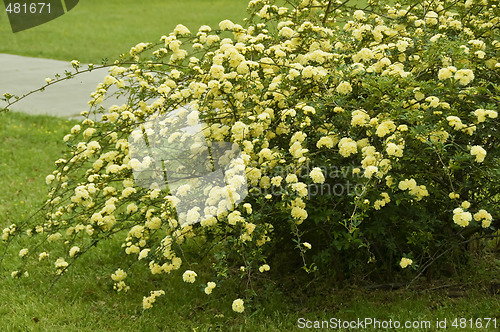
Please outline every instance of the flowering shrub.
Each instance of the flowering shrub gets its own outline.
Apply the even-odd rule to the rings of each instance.
[[[135,256],[155,274],[166,274],[181,269],[185,283],[205,283],[202,288],[207,295],[219,289],[219,282],[240,275],[251,281],[271,275],[278,278],[301,267],[319,275],[349,275],[370,270],[378,277],[413,268],[418,275],[437,259],[450,259],[452,252],[464,254],[464,245],[475,236],[488,236],[496,230],[500,204],[498,109],[499,73],[499,11],[496,1],[406,1],[393,6],[372,0],[363,10],[349,7],[339,1],[291,0],[281,6],[272,0],[253,0],[248,3],[251,15],[245,28],[225,19],[216,30],[204,25],[194,34],[181,24],[158,44],[140,43],[110,67],[108,76],[92,95],[91,111],[82,113],[85,119],[65,137],[70,152],[56,162],[56,170],[46,178],[50,190],[42,224],[13,225],[3,230],[4,242],[23,231],[33,238],[33,247],[18,253],[25,260],[31,256],[54,260],[57,273],[63,273],[72,262],[98,242],[121,236],[125,254]],[[150,137],[148,121],[175,113],[179,119],[199,126],[210,147],[217,142],[234,142],[241,151],[249,194],[239,204],[189,210],[182,222],[175,209],[193,186],[169,187],[168,178],[139,187],[134,170],[159,161],[152,154],[147,161],[131,157],[129,137],[134,133],[140,139]],[[187,264],[202,247],[213,267],[212,279],[204,280]],[[225,187],[208,187],[203,193],[212,206],[224,191],[236,202],[236,191],[243,183],[236,179]],[[106,109],[100,105],[112,87],[127,98],[127,103]],[[117,266],[111,277],[118,291],[127,290],[127,266]],[[39,253],[40,241],[45,249],[52,242],[62,242],[67,248],[67,254]],[[168,123],[162,122],[160,135],[172,145],[183,135],[169,132]],[[186,146],[183,166],[195,159],[201,145]],[[156,290],[144,299],[144,309],[149,308],[164,291]],[[244,312],[244,300],[236,299],[232,304],[233,311]],[[191,45],[194,53],[188,56],[187,45]],[[96,120],[93,114],[102,114],[102,120]]]

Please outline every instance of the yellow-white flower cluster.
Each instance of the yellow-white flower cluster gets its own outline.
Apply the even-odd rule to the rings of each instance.
[[[196,272],[190,270],[186,270],[183,275],[183,278],[184,282],[189,283],[194,283],[197,276]]]
[[[403,257],[400,262],[401,269],[402,267],[403,269],[411,265],[412,265],[413,262],[414,261],[408,258]]]
[[[243,313],[244,309],[244,301],[241,299],[237,299],[233,301],[232,306],[232,310],[238,313]]]
[[[162,295],[165,295],[165,292],[162,290],[156,290],[158,291],[154,291],[150,292],[150,296],[146,297],[145,295],[143,298],[143,309],[146,310],[151,308],[154,302],[155,303],[156,302],[156,298]]]
[[[216,283],[214,282],[208,282],[206,288],[205,286],[204,292],[208,295],[210,295],[215,287],[216,287]]]

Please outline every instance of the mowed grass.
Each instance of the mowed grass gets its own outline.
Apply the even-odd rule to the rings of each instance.
[[[195,33],[201,25],[205,24],[218,29],[218,23],[225,18],[241,23],[246,14],[247,0],[151,0],[147,1],[127,0],[85,0],[79,2],[76,7],[64,15],[54,20],[39,26],[13,34],[5,10],[0,11],[0,53],[5,53],[70,61],[76,58],[83,63],[100,63],[103,58],[115,59],[122,53],[129,51],[131,47],[141,42],[159,42],[161,36],[171,33],[177,24],[183,24]]]
[[[36,27],[16,33],[12,33],[6,12],[0,10],[0,53],[12,54],[69,61],[76,59],[83,63],[100,63],[104,59],[112,60],[117,59],[120,54],[128,52],[131,47],[141,42],[159,42],[162,35],[168,35],[174,29],[177,24],[184,24],[195,34],[201,25],[209,25],[214,29],[218,29],[218,23],[225,19],[229,19],[236,23],[243,24],[243,19],[249,15],[246,10],[249,0],[151,0],[147,1],[127,0],[87,0],[79,2],[75,8],[61,17]],[[366,6],[367,0],[350,0],[345,5],[360,7]],[[286,1],[282,1],[282,5],[286,5]]]
[[[84,256],[48,291],[55,278],[53,262],[57,257],[51,257],[50,262],[37,263],[29,267],[30,276],[17,279],[10,278],[10,272],[18,269],[21,261],[17,254],[29,239],[24,237],[12,244],[2,262],[0,272],[0,328],[6,331],[243,331],[299,331],[298,319],[328,321],[332,318],[347,320],[370,318],[388,321],[429,321],[434,332],[436,319],[447,320],[449,328],[455,318],[497,318],[497,328],[500,323],[500,294],[491,294],[491,283],[499,282],[500,260],[492,255],[479,257],[471,263],[471,269],[451,279],[435,281],[431,284],[417,283],[416,290],[371,290],[353,285],[340,289],[315,284],[305,291],[290,292],[279,287],[262,290],[262,300],[247,304],[245,314],[232,313],[231,302],[241,295],[236,284],[217,289],[208,297],[198,283],[192,285],[183,283],[181,275],[184,270],[168,275],[152,276],[142,262],[135,263],[128,272],[131,291],[124,295],[113,290],[110,276],[118,266],[133,263],[135,259],[127,256],[120,250],[120,233],[117,238],[101,244],[88,255]],[[53,171],[53,161],[61,157],[65,147],[62,137],[73,126],[75,122],[47,116],[33,116],[12,112],[0,114],[0,224],[2,228],[24,220],[42,204],[46,197],[45,175]],[[142,297],[156,289],[165,289],[166,295],[159,298],[151,310],[142,311]],[[0,243],[0,255],[4,254],[5,246]],[[198,280],[211,278],[200,273]],[[479,331],[469,327],[460,331]],[[411,331],[427,331],[430,329],[420,328]],[[490,323],[490,328],[481,330],[495,331]],[[370,328],[365,331],[379,330]]]
[[[110,276],[116,268],[133,262],[121,250],[120,236],[98,246],[89,255],[85,255],[48,291],[55,278],[53,262],[57,257],[39,265],[30,266],[28,278],[12,279],[10,273],[19,268],[21,260],[16,253],[28,242],[27,236],[12,244],[0,266],[0,328],[7,331],[299,331],[298,319],[316,320],[372,318],[388,321],[431,321],[431,331],[437,330],[435,322],[446,318],[449,328],[455,318],[496,318],[500,327],[500,294],[491,294],[491,284],[500,283],[500,262],[497,255],[480,256],[471,262],[471,269],[451,279],[417,284],[416,290],[371,290],[353,285],[341,290],[325,285],[315,285],[313,290],[291,292],[280,287],[262,290],[263,297],[253,303],[247,303],[244,315],[231,311],[231,302],[241,295],[236,284],[216,289],[211,296],[205,295],[199,284],[189,285],[182,282],[181,271],[165,276],[152,276],[142,262],[136,262],[128,272],[131,291],[124,295],[113,290]],[[36,28],[13,34],[4,12],[0,12],[0,52],[65,60],[78,59],[83,62],[97,62],[106,57],[112,59],[139,42],[156,42],[161,35],[167,34],[180,22],[194,31],[203,23],[215,27],[223,18],[237,21],[245,16],[246,0],[187,0],[183,1],[159,0],[148,1],[84,0],[66,15]],[[45,176],[53,170],[55,160],[62,157],[65,146],[62,138],[76,122],[45,116],[31,116],[12,112],[0,115],[0,223],[0,229],[22,221],[42,206],[46,198]],[[165,289],[166,295],[159,298],[151,310],[142,311],[142,297],[156,289]],[[460,331],[479,331],[470,325]],[[0,242],[0,258],[5,247]],[[491,323],[489,328],[481,330],[496,331]],[[418,328],[411,331],[425,331],[429,329]],[[199,280],[207,279],[200,273]]]

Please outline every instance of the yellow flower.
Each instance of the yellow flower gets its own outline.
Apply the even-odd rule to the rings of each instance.
[[[414,95],[416,100],[419,101],[424,99],[425,97],[425,96],[420,90],[420,88],[415,88],[414,91]]]
[[[174,31],[173,31],[175,35],[187,35],[191,34],[191,33],[188,28],[181,24],[178,24],[174,29]]]
[[[333,139],[331,137],[325,136],[319,139],[316,145],[319,148],[324,147],[328,148],[332,148],[334,145]]]
[[[28,253],[29,250],[26,248],[22,249],[19,251],[19,256],[21,257],[25,257]]]
[[[286,182],[289,183],[293,183],[298,182],[298,179],[296,175],[294,174],[288,174],[285,179]]]
[[[445,80],[451,78],[453,75],[453,71],[448,68],[441,68],[438,73],[438,79],[441,80]]]
[[[60,239],[62,235],[58,232],[53,234],[52,234],[47,237],[47,241],[49,242],[53,242],[58,240]]]
[[[292,144],[296,142],[302,143],[304,141],[307,136],[306,134],[301,131],[298,131],[291,137],[290,142]]]
[[[462,85],[466,85],[470,83],[474,78],[474,74],[472,70],[468,69],[460,69],[455,73],[454,78],[456,80]]]
[[[396,130],[396,127],[393,121],[389,120],[385,120],[387,121],[384,121],[378,126],[375,134],[380,137],[383,137]]]
[[[348,157],[352,154],[353,154],[357,153],[357,145],[355,141],[350,138],[342,138],[339,142],[338,144],[339,148],[339,153],[344,157]]]
[[[232,21],[228,20],[224,20],[219,23],[220,30],[232,30],[234,27],[234,23]]]
[[[484,58],[486,54],[484,51],[480,50],[478,52],[477,50],[474,54],[480,59],[484,59]]]
[[[396,46],[400,52],[405,52],[406,50],[409,45],[408,41],[404,40],[399,40],[396,44]]]
[[[157,217],[153,217],[145,222],[145,226],[150,229],[155,230],[160,228],[162,224],[161,219]],[[190,215],[191,210],[188,212],[187,218],[190,220],[197,220],[198,218],[192,218],[191,213]],[[197,216],[199,217],[199,215]]]
[[[308,192],[308,189],[306,184],[301,182],[297,182],[290,185],[291,189],[298,193],[301,197],[303,197],[307,196]]]
[[[259,267],[259,271],[262,273],[266,271],[269,271],[270,269],[269,265],[267,264],[265,264]]]
[[[307,249],[311,249],[312,247],[312,245],[311,244],[307,242],[303,242],[303,246],[307,248]]]
[[[352,116],[351,123],[352,126],[365,126],[368,122],[370,119],[370,117],[364,110],[360,109],[361,110],[356,110],[352,112]]]
[[[480,146],[476,145],[471,147],[470,152],[472,156],[476,156],[476,162],[480,162],[479,163],[483,162],[487,153],[485,149]]]
[[[139,260],[143,259],[147,257],[150,251],[150,249],[144,249],[142,250],[141,250],[139,254],[138,259]]]
[[[405,268],[410,265],[412,265],[413,261],[411,259],[403,257],[400,262],[400,264],[401,268]]]
[[[197,275],[194,271],[188,270],[186,270],[183,275],[183,278],[184,282],[189,283],[194,283],[197,276]]]
[[[216,287],[216,283],[214,282],[208,282],[206,287],[205,288],[204,292],[208,295],[210,295],[215,287]]]
[[[371,178],[373,175],[374,174],[378,172],[378,167],[374,166],[367,166],[365,170],[363,175],[367,178]]]
[[[55,176],[51,174],[47,176],[45,180],[47,185],[49,185],[54,181],[55,177]]]
[[[136,189],[132,187],[126,187],[122,192],[122,197],[124,198],[128,197],[134,193],[136,193]]]
[[[58,269],[62,269],[66,268],[69,264],[62,258],[58,258],[55,263],[55,267]]]
[[[453,221],[458,225],[462,227],[464,227],[468,226],[470,221],[472,220],[472,216],[470,212],[466,212],[461,208],[457,208],[453,210]]]
[[[403,149],[399,146],[393,143],[388,143],[386,149],[386,151],[389,156],[402,157],[403,155]]]
[[[352,92],[352,88],[349,82],[342,81],[338,86],[337,85],[336,91],[341,94],[348,94]]]
[[[366,19],[365,14],[362,10],[355,10],[353,14],[353,18],[359,21],[364,21]]]
[[[237,299],[233,301],[232,306],[232,310],[236,312],[241,313],[244,311],[244,301],[240,299]]]
[[[41,261],[48,257],[49,255],[47,252],[43,252],[39,254],[39,261]]]
[[[316,183],[323,183],[325,182],[325,178],[322,171],[319,167],[316,167],[312,169],[309,175],[315,184]]]
[[[279,34],[279,35],[284,37],[287,38],[292,38],[295,32],[290,28],[288,27],[284,27],[280,29]]]
[[[151,308],[153,303],[157,300],[155,299],[160,296],[165,294],[166,293],[162,290],[157,290],[159,291],[154,291],[150,292],[150,296],[148,297],[143,297],[143,309],[146,310]]]
[[[279,187],[280,186],[283,179],[281,176],[276,176],[271,179],[271,184],[277,187]]]
[[[430,96],[426,98],[425,101],[428,101],[430,107],[434,107],[434,108],[439,106],[439,98],[438,98],[434,96]]]
[[[71,128],[71,133],[74,134],[78,134],[80,132],[81,128],[81,126],[80,125],[76,125]]]
[[[243,206],[245,209],[247,214],[251,214],[252,212],[252,205],[249,203],[244,203]]]
[[[490,213],[483,209],[481,209],[476,213],[474,215],[474,219],[479,222],[480,220],[482,223],[482,227],[485,228],[489,228],[493,219]]]
[[[465,126],[461,121],[461,120],[459,117],[455,116],[449,116],[446,118],[449,123],[450,126],[457,130],[463,129]]]
[[[69,254],[70,255],[68,256],[73,257],[78,253],[80,252],[80,248],[76,246],[74,246],[70,249]]]
[[[112,280],[116,282],[122,281],[127,277],[127,273],[121,269],[117,269],[111,276]]]

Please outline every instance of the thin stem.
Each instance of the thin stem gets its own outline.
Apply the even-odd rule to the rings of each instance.
[[[325,13],[323,20],[323,26],[326,26],[326,23],[330,9],[332,1],[333,0],[330,0],[328,3]]]

